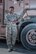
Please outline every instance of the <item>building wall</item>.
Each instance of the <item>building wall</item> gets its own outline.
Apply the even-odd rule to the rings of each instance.
[[[15,12],[21,11],[23,8],[23,1],[19,7],[19,3],[14,4],[14,0],[5,0],[5,10],[9,10],[10,5],[11,6],[14,6],[15,10]]]

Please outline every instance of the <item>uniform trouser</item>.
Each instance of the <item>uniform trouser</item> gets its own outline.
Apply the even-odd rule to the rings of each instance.
[[[15,24],[11,24],[9,23],[6,27],[6,37],[8,48],[10,48],[14,46],[16,41],[17,35],[17,25]]]

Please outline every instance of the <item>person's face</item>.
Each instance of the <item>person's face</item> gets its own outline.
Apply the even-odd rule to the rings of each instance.
[[[10,8],[10,13],[13,13],[14,11],[14,9],[12,8]]]

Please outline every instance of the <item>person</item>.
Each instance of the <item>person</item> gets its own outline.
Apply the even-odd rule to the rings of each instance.
[[[17,27],[16,23],[19,17],[18,15],[14,13],[14,7],[12,6],[8,9],[10,9],[10,13],[8,14],[7,15],[5,19],[4,18],[4,23],[6,26],[6,37],[8,49],[9,52],[13,51],[13,47],[14,48],[17,36]]]

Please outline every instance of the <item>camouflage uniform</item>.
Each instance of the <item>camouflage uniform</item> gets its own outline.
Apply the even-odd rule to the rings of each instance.
[[[20,17],[15,14],[15,13],[13,14],[9,14],[5,17],[4,22],[6,25],[6,38],[8,47],[10,48],[15,45],[17,34],[17,27],[16,23],[10,22],[13,21],[19,18]]]

